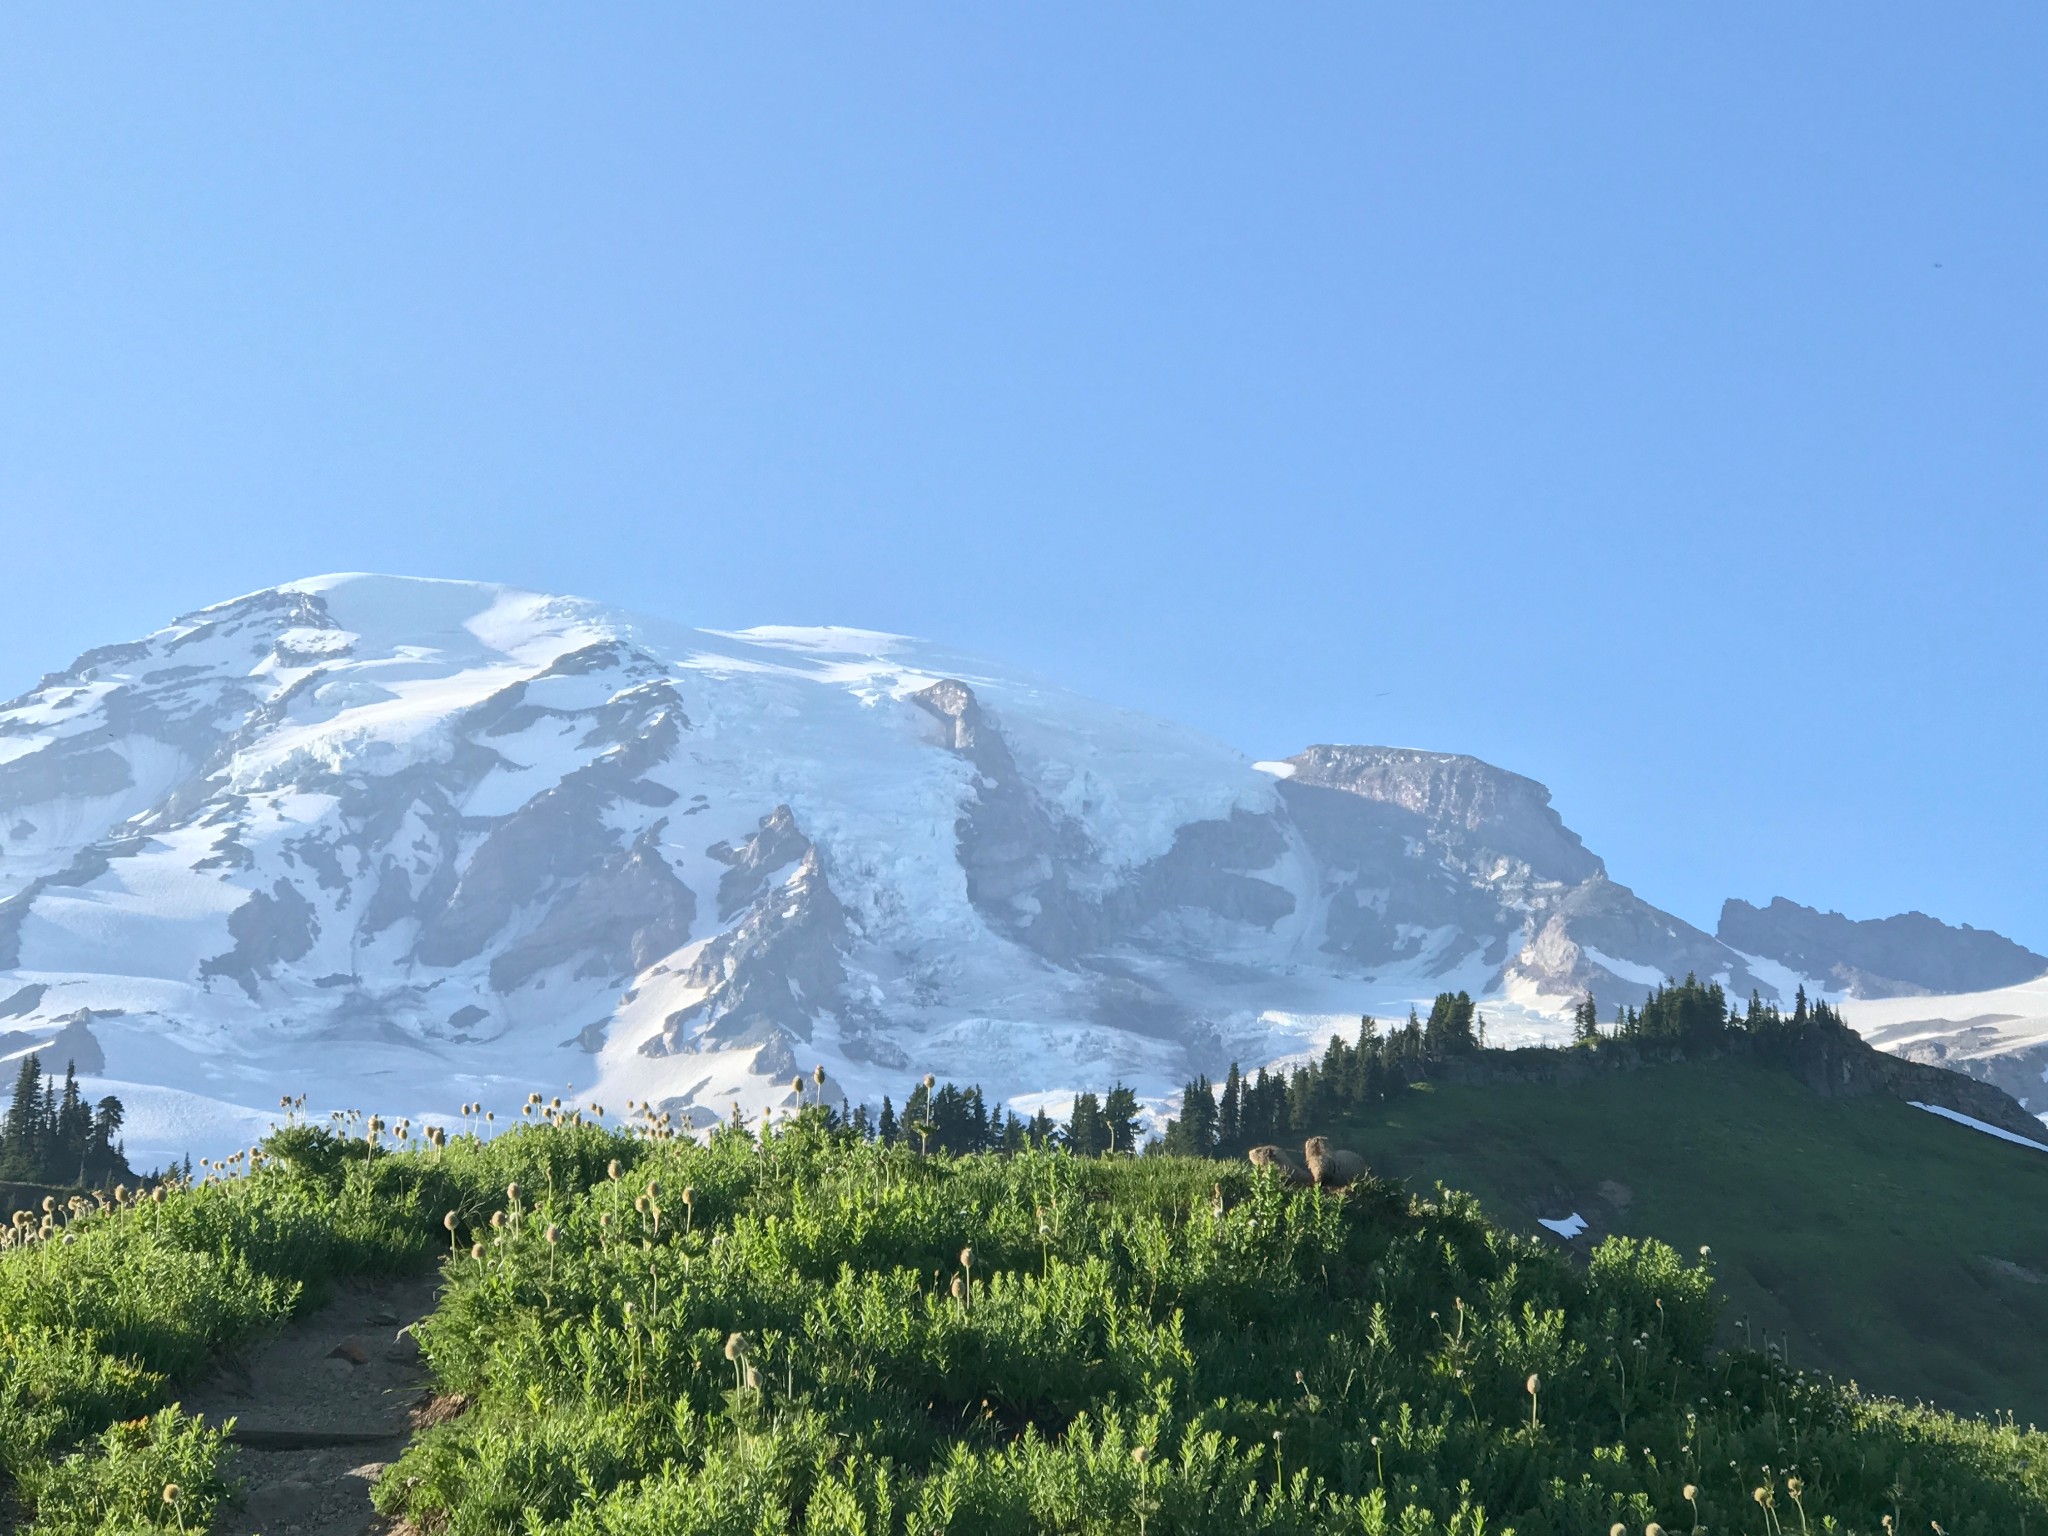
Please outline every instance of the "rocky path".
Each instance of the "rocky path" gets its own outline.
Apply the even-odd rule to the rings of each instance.
[[[433,1309],[437,1276],[346,1286],[321,1310],[296,1321],[275,1339],[225,1367],[183,1403],[211,1420],[237,1419],[226,1475],[245,1482],[243,1504],[224,1510],[213,1527],[217,1536],[364,1536],[384,1529],[369,1500],[373,1480],[406,1444],[426,1391],[425,1367],[408,1328]]]

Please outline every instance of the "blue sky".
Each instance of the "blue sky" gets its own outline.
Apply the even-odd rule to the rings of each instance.
[[[1916,907],[2048,947],[2043,489],[2048,458],[2048,11],[2037,5],[1403,6],[365,6],[8,9],[0,32],[0,692],[188,608],[298,574],[357,568],[485,578],[583,594],[705,625],[836,622],[925,634],[1199,726],[1262,757],[1336,739],[1466,750],[1537,777],[1620,880],[1710,928],[1724,895],[1789,895],[1865,917]]]

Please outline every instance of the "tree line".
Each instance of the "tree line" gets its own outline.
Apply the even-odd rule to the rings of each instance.
[[[1439,993],[1426,1019],[1411,1008],[1406,1024],[1383,1033],[1373,1017],[1362,1017],[1355,1042],[1333,1034],[1320,1060],[1249,1076],[1232,1063],[1220,1089],[1204,1074],[1184,1085],[1179,1115],[1168,1122],[1159,1146],[1162,1151],[1193,1156],[1233,1156],[1257,1144],[1287,1140],[1361,1106],[1383,1102],[1427,1077],[1433,1065],[1483,1052],[1485,1026],[1468,993]],[[1597,1001],[1589,992],[1574,1009],[1573,1049],[1597,1051],[1651,1045],[1689,1054],[1711,1052],[1738,1036],[1780,1045],[1817,1031],[1845,1029],[1840,1014],[1824,1001],[1810,1001],[1800,986],[1790,1015],[1752,993],[1745,1008],[1732,1003],[1721,985],[1689,976],[1657,986],[1640,1007],[1618,1006],[1608,1028],[1601,1027]]]
[[[68,1062],[61,1089],[53,1075],[44,1073],[38,1054],[25,1056],[18,1070],[10,1105],[0,1125],[0,1179],[29,1183],[98,1186],[133,1177],[118,1136],[125,1117],[120,1099],[110,1095],[89,1106],[79,1090],[74,1065]]]
[[[928,1152],[1017,1152],[1029,1148],[1061,1147],[1083,1157],[1138,1150],[1140,1107],[1135,1091],[1119,1082],[1102,1098],[1090,1090],[1077,1095],[1064,1122],[1053,1120],[1042,1106],[1028,1121],[1005,1107],[992,1111],[979,1085],[962,1088],[950,1082],[940,1084],[929,1076],[909,1092],[900,1113],[885,1095],[879,1115],[872,1117],[864,1104],[844,1118],[859,1134],[887,1145],[906,1144]]]

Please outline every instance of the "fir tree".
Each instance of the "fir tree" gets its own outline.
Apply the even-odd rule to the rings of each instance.
[[[1065,1146],[1076,1156],[1099,1157],[1108,1147],[1108,1132],[1103,1122],[1102,1103],[1092,1091],[1084,1091],[1075,1097],[1063,1134]]]

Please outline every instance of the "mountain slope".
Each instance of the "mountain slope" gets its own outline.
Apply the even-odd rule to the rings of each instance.
[[[1825,978],[1832,990],[1858,998],[1979,992],[2012,986],[2048,975],[2048,959],[1992,932],[1946,924],[1917,911],[1878,920],[1853,921],[1838,913],[1824,913],[1777,896],[1763,909],[1734,898],[1725,903],[1717,929],[1718,937],[1733,948],[1772,960],[1808,975]]]
[[[1725,1343],[1789,1346],[1791,1363],[1857,1379],[1868,1389],[1975,1411],[2009,1410],[2041,1422],[2048,1410],[2048,1154],[1975,1133],[1883,1094],[1822,1098],[1790,1074],[1734,1057],[1711,1057],[1559,1081],[1432,1084],[1348,1120],[1339,1133],[1381,1172],[1473,1190],[1497,1216],[1535,1236],[1539,1219],[1587,1224],[1566,1246],[1586,1251],[1609,1233],[1658,1237],[1689,1253],[1707,1244],[1730,1305],[1722,1323]]]
[[[873,1103],[925,1070],[984,1085],[1024,1109],[1120,1078],[1163,1098],[1193,1073],[1314,1049],[1333,1026],[1460,987],[1484,996],[1497,1043],[1555,1038],[1584,990],[1612,1003],[1687,970],[1780,997],[1798,978],[1659,911],[1613,880],[1551,809],[1543,786],[1468,758],[1387,748],[1325,746],[1262,765],[1196,734],[902,637],[832,629],[693,630],[566,599],[465,582],[330,575],[200,609],[140,641],[97,649],[0,710],[0,1057],[40,1048],[122,1094],[139,1155],[246,1141],[282,1093],[401,1110],[475,1099],[507,1110],[531,1089],[653,1103],[691,1124],[795,1102],[792,1077],[823,1064],[830,1097]]]

